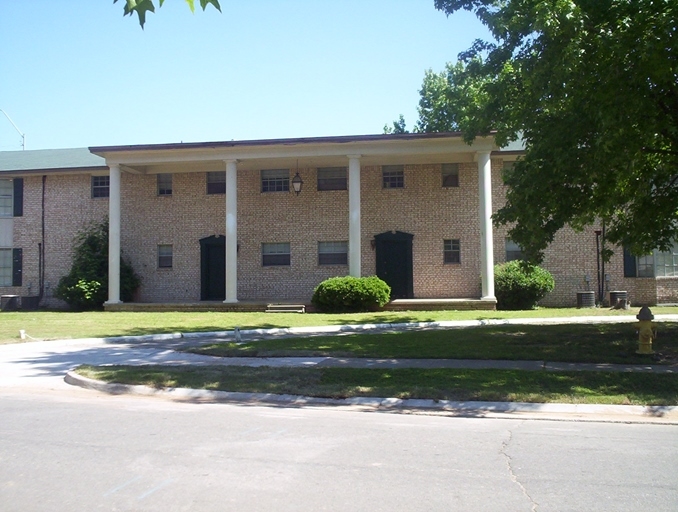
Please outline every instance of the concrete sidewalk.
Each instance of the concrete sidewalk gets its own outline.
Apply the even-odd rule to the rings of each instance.
[[[128,386],[91,381],[70,371],[79,364],[162,365],[208,365],[382,368],[437,368],[512,369],[532,371],[588,371],[678,373],[678,365],[635,365],[572,363],[543,361],[473,360],[443,359],[395,359],[316,357],[259,358],[253,357],[223,358],[180,352],[176,350],[217,341],[324,335],[402,330],[453,329],[486,325],[592,323],[628,323],[636,320],[632,317],[574,317],[559,318],[525,319],[327,326],[280,329],[259,329],[202,333],[186,333],[54,341],[39,341],[22,344],[0,346],[0,386],[23,386],[30,381],[33,385],[58,387],[56,381],[115,394],[124,393],[148,396],[161,396],[173,399],[295,406],[344,406],[375,410],[402,411],[470,415],[510,414],[553,419],[586,419],[596,421],[647,421],[678,424],[678,407],[659,407],[499,402],[459,402],[368,397],[342,400],[294,396],[179,389],[159,390],[142,386]],[[678,315],[656,315],[656,321],[678,321]]]

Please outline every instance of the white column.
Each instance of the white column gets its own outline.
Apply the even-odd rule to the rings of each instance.
[[[120,296],[120,274],[121,236],[121,213],[120,209],[121,189],[121,173],[119,165],[115,164],[109,164],[110,173],[109,198],[109,247],[108,268],[109,272],[108,285],[108,300],[105,304],[117,304],[121,303]]]
[[[480,222],[481,244],[481,269],[482,299],[495,299],[494,290],[494,272],[493,249],[492,207],[491,164],[490,151],[477,152],[479,179],[479,198]]]
[[[349,264],[349,275],[355,277],[361,277],[361,215],[360,192],[360,155],[349,155],[348,181],[349,201],[349,242],[348,240],[349,252],[348,256]]]
[[[226,182],[225,205],[226,214],[225,223],[225,233],[226,237],[225,244],[225,298],[224,303],[234,303],[238,301],[237,296],[237,185],[237,160],[228,160],[226,163]]]

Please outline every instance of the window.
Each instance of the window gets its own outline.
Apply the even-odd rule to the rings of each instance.
[[[173,245],[163,244],[165,245],[158,245],[158,268],[172,268],[173,264]]]
[[[678,243],[674,243],[673,247],[669,251],[661,252],[656,250],[651,254],[638,257],[631,254],[626,247],[624,250],[624,277],[678,277]]]
[[[207,194],[225,194],[226,188],[226,175],[225,171],[219,171],[215,172],[207,172]]]
[[[510,239],[505,239],[505,261],[507,262],[515,260],[520,260],[525,259],[521,247]]]
[[[12,249],[0,249],[0,285],[5,287],[12,286]]]
[[[348,261],[348,241],[338,241],[336,242],[318,242],[318,265],[347,265]]]
[[[326,167],[317,169],[317,190],[321,191],[334,190],[347,190],[347,171],[346,167]]]
[[[167,173],[157,174],[157,196],[172,196],[172,174]]]
[[[0,217],[13,217],[13,196],[14,194],[13,181],[9,179],[0,179]]]
[[[442,186],[446,188],[451,187],[459,187],[459,168],[458,164],[454,163],[448,163],[446,164],[442,164]]]
[[[12,249],[8,248],[0,249],[0,287],[13,286],[22,286],[22,249],[18,248]]]
[[[655,262],[656,276],[661,277],[678,277],[678,242],[672,248],[672,249],[666,252],[655,252]]]
[[[444,264],[456,264],[460,263],[460,240],[456,239],[449,240],[444,240]]]
[[[262,243],[262,266],[290,266],[290,243]]]
[[[110,191],[110,176],[92,176],[91,181],[91,194],[92,198],[108,198]]]
[[[384,189],[391,188],[404,188],[404,165],[386,165],[382,167],[382,181]]]
[[[289,169],[272,169],[268,170],[261,170],[261,192],[278,192],[289,191]]]

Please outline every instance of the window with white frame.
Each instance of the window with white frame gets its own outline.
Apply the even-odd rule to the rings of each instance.
[[[460,239],[449,239],[444,241],[444,264],[460,264]]]
[[[173,246],[170,244],[159,244],[158,247],[158,268],[168,269],[173,267]]]
[[[404,165],[384,165],[382,168],[382,187],[385,189],[400,188],[404,188]]]
[[[10,179],[0,179],[0,217],[13,217],[13,197],[14,193],[13,186],[13,181]]]
[[[459,165],[456,163],[446,163],[442,165],[442,187],[446,188],[455,187],[459,187]]]
[[[261,170],[261,192],[285,192],[289,191],[289,169],[270,169],[266,170]]]
[[[348,265],[348,241],[334,241],[332,242],[318,242],[318,265]]]
[[[225,171],[218,171],[214,172],[208,172],[206,179],[207,188],[206,190],[207,194],[225,194],[226,190],[226,175]]]
[[[524,260],[524,255],[522,249],[518,244],[507,238],[505,241],[505,261],[507,262],[515,260]]]
[[[91,176],[91,198],[108,198],[110,194],[110,176]]]
[[[656,250],[647,255],[637,257],[633,255],[624,247],[624,277],[678,277],[678,243],[677,241],[669,251],[660,251]]]
[[[169,173],[162,173],[157,175],[157,196],[171,196],[172,194],[173,175]]]
[[[347,190],[347,167],[325,167],[317,169],[317,191],[338,190]]]
[[[262,266],[290,266],[290,243],[262,243]]]
[[[13,260],[12,255],[12,249],[0,249],[0,287],[5,287],[12,286],[13,276],[13,268],[12,264]]]

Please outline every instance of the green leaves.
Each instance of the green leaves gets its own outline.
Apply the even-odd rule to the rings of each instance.
[[[125,0],[124,13],[125,16],[135,13],[138,15],[139,22],[142,28],[144,27],[146,20],[146,12],[155,12],[155,8],[153,0]],[[203,11],[205,10],[208,4],[213,5],[220,13],[221,11],[220,5],[218,0],[200,0],[200,4]],[[189,7],[192,13],[195,11],[195,4],[194,0],[185,0]],[[165,0],[159,0],[159,5],[161,8]],[[113,3],[117,3],[119,0],[113,0]]]
[[[422,131],[461,130],[467,142],[492,132],[500,146],[522,137],[526,155],[504,176],[508,187],[507,202],[494,217],[495,223],[512,226],[509,235],[536,263],[559,229],[566,225],[579,229],[598,221],[606,223],[608,241],[631,248],[637,255],[668,247],[678,236],[678,145],[678,3],[672,0],[591,0],[575,2],[567,0],[545,2],[541,0],[436,0],[435,6],[450,15],[460,9],[471,11],[489,28],[496,42],[477,42],[442,73],[426,72],[420,96],[418,129]]]

